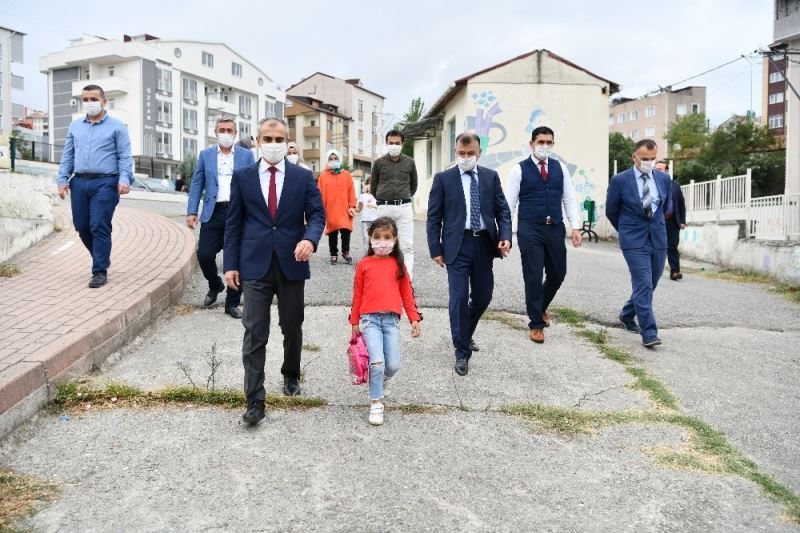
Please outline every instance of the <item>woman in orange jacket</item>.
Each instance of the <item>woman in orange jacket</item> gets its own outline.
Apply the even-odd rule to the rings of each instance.
[[[328,237],[330,252],[330,265],[336,265],[338,261],[338,235],[341,234],[342,257],[347,264],[352,264],[353,260],[350,254],[350,239],[356,206],[356,199],[352,176],[349,171],[342,169],[342,156],[338,150],[332,149],[326,153],[327,165],[319,177],[318,184],[326,214],[326,226],[325,233]]]

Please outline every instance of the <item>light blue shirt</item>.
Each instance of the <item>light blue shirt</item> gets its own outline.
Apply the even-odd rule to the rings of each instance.
[[[466,207],[466,211],[465,230],[471,230],[471,181],[473,178],[459,167],[459,170],[461,174],[462,186],[464,191]],[[480,222],[480,229],[485,231],[486,227],[482,216],[481,215]],[[474,179],[478,180],[478,167],[476,166],[472,171],[474,175]]]
[[[650,192],[652,213],[655,213],[660,205],[661,201],[660,194],[652,173],[652,171],[648,180],[648,187]],[[639,194],[640,200],[642,199],[643,183],[644,181],[642,177],[643,173],[634,164],[634,171],[636,179],[636,182]]]
[[[57,181],[59,186],[65,185],[73,174],[118,174],[118,183],[129,185],[132,181],[132,166],[131,145],[127,127],[119,120],[109,116],[106,110],[102,119],[94,124],[90,123],[87,116],[72,122],[68,130]]]

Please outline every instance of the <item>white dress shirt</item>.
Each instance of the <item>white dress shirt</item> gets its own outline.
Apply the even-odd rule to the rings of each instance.
[[[273,166],[277,169],[276,176],[276,188],[277,204],[279,207],[285,174],[285,159],[283,159],[277,163],[273,164],[267,162],[262,158],[259,163],[259,178],[261,190],[265,200],[265,204],[268,205],[270,179],[271,175],[268,169]]]
[[[647,181],[651,199],[651,209],[654,214],[661,204],[660,193],[653,177],[653,173],[652,170]],[[642,200],[643,184],[642,173],[638,167],[634,166],[634,171],[640,200]]]
[[[226,154],[222,151],[219,145],[217,145],[217,165],[218,187],[217,202],[228,202],[230,199],[230,191],[233,169],[234,171],[234,150],[232,146],[230,153]]]
[[[462,186],[464,191],[466,207],[466,211],[465,230],[471,230],[471,179],[478,179],[478,168],[476,165],[472,171],[475,177],[473,178],[459,167],[458,167],[461,174]],[[486,227],[482,215],[480,216],[480,229],[485,231]]]
[[[581,228],[581,223],[575,199],[575,191],[566,165],[562,161],[557,160],[561,167],[563,178],[562,205],[570,226],[573,230]],[[512,216],[515,212],[518,206],[522,175],[522,169],[519,163],[512,168],[505,187],[505,194]],[[531,154],[531,158],[535,166],[540,170],[540,161]],[[544,162],[549,174],[549,162],[552,158],[549,158]]]

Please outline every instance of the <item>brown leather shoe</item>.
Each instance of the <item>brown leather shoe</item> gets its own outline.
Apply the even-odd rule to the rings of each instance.
[[[530,340],[536,343],[540,343],[540,344],[544,342],[544,334],[543,330],[539,329],[534,329],[530,330]]]
[[[670,277],[671,280],[675,280],[676,281],[682,279],[683,277],[682,273],[678,272],[671,272]]]
[[[545,312],[544,310],[542,317],[545,327],[550,327],[551,324],[549,315],[546,310]]]

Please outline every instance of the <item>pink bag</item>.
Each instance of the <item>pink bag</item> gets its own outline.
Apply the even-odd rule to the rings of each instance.
[[[369,356],[366,344],[362,333],[354,334],[350,338],[348,350],[350,373],[350,380],[353,385],[365,384],[368,380],[369,364]]]

